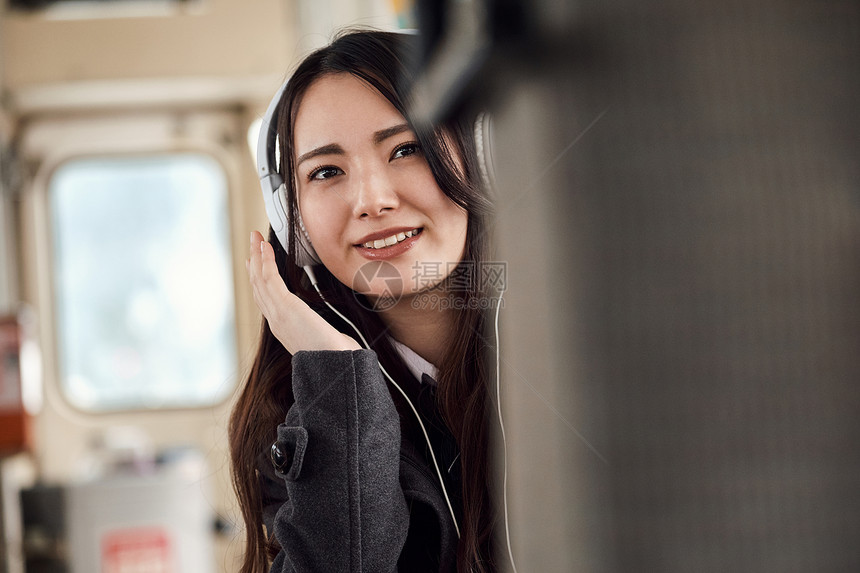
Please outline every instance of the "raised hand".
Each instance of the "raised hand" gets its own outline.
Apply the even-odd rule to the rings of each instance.
[[[250,238],[249,258],[246,263],[255,302],[266,319],[273,334],[291,354],[304,350],[357,350],[361,348],[355,340],[335,329],[298,297],[289,291],[278,271],[272,247],[258,231],[252,231]]]

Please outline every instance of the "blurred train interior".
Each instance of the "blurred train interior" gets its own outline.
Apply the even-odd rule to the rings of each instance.
[[[448,0],[3,0],[0,20],[0,573],[224,573],[236,570],[244,541],[228,468],[226,429],[231,403],[250,367],[261,322],[243,268],[249,232],[267,225],[252,158],[259,121],[271,96],[300,57],[349,26],[421,30],[424,50],[414,91],[414,117],[421,122],[488,111],[475,129],[496,205],[491,233],[504,293],[494,370],[499,376],[497,403],[507,440],[496,439],[500,570],[530,572],[860,572],[860,4],[853,0],[684,1]]]

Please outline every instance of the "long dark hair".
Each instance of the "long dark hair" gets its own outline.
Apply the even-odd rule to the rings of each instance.
[[[489,411],[484,308],[485,302],[478,273],[488,254],[487,225],[491,205],[480,179],[471,121],[459,121],[415,131],[437,184],[449,198],[468,212],[468,227],[465,252],[457,273],[470,275],[472,288],[453,292],[458,299],[457,323],[447,343],[444,361],[438,366],[437,405],[461,452],[463,514],[457,558],[458,570],[483,572],[495,569],[492,547],[495,517],[491,498],[488,425]],[[290,380],[291,356],[272,333],[264,319],[258,353],[230,418],[229,433],[233,479],[246,529],[246,551],[241,573],[261,573],[268,571],[269,560],[278,549],[274,537],[267,539],[263,528],[262,501],[257,472],[261,458],[277,437],[276,430],[294,401]],[[401,34],[372,31],[351,31],[338,36],[332,44],[309,55],[294,72],[281,100],[277,128],[280,142],[281,174],[287,183],[289,220],[296,221],[297,207],[294,175],[293,124],[303,94],[314,81],[326,75],[348,73],[369,83],[408,120],[409,60],[416,46],[414,38]],[[387,330],[379,315],[366,309],[354,292],[338,281],[322,266],[315,271],[322,291],[327,299],[362,330],[384,367],[395,376],[409,375],[386,334]],[[350,333],[336,317],[331,317],[294,262],[299,229],[293,228],[286,251],[269,230],[279,271],[290,289],[346,333]],[[410,432],[408,416],[401,416],[404,432]],[[394,395],[395,402],[401,410],[400,397]]]

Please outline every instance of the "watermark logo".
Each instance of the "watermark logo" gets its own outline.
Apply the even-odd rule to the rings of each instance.
[[[356,293],[356,299],[362,307],[372,311],[384,311],[393,307],[399,301],[403,291],[403,279],[395,266],[385,261],[372,261],[361,266],[353,277],[353,288]],[[358,293],[371,293],[369,292],[381,293],[372,295],[358,296]]]
[[[422,291],[412,299],[411,304],[414,309],[457,310],[490,310],[503,303],[500,293],[506,289],[507,273],[507,264],[503,261],[462,261],[458,263],[446,263],[426,261],[418,261],[412,267],[413,273],[412,280],[416,291]]]
[[[447,263],[428,261],[419,261],[412,266],[412,307],[417,309],[456,310],[478,309],[489,310],[502,303],[501,292],[505,290],[507,278],[507,264],[500,261]],[[404,293],[404,281],[396,267],[387,261],[372,261],[360,266],[353,278],[353,288],[357,302],[366,309],[373,311],[385,311],[399,303]]]
[[[507,263],[503,261],[486,261],[477,263],[473,261],[464,261],[457,263],[446,263],[426,261],[418,261],[412,267],[413,273],[412,280],[415,291],[427,289],[444,282],[442,286],[444,292],[461,292],[470,291],[474,292],[501,291],[505,290],[507,278]]]
[[[452,310],[462,311],[469,310],[492,310],[499,306],[504,307],[504,300],[500,297],[485,296],[465,298],[467,297],[449,296],[435,292],[421,293],[412,298],[411,305],[413,309]]]

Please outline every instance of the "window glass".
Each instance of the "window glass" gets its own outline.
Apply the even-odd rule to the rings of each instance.
[[[234,387],[236,378],[235,312],[230,252],[227,185],[224,171],[212,157],[189,153],[174,155],[78,159],[64,164],[54,172],[49,189],[53,231],[54,289],[61,387],[68,400],[79,409],[93,411],[206,406],[223,400]]]

